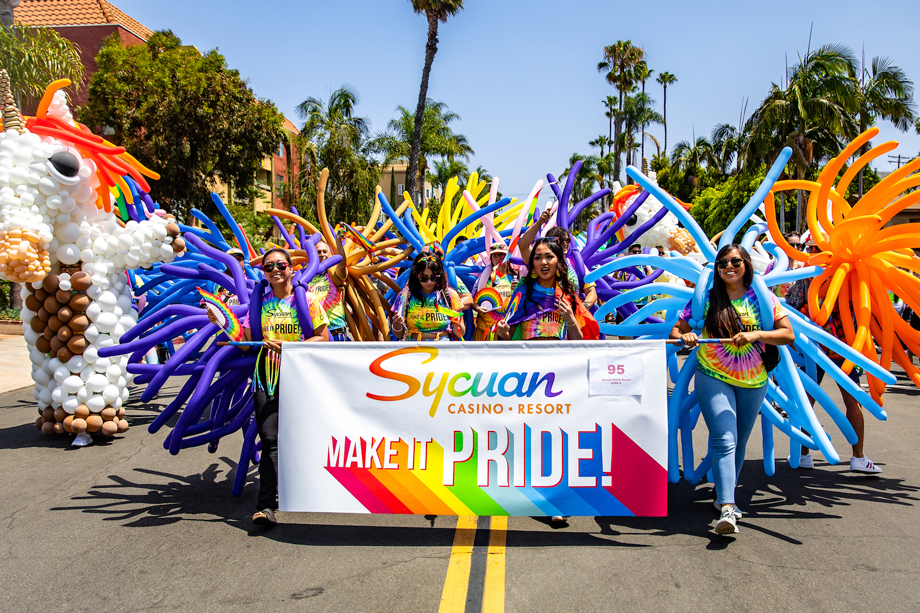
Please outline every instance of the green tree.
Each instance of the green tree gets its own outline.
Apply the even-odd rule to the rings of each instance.
[[[96,59],[99,69],[91,78],[88,104],[80,109],[80,121],[92,126],[107,126],[113,130],[112,140],[124,146],[142,162],[160,174],[162,179],[151,183],[151,196],[179,219],[185,219],[189,208],[197,207],[213,217],[217,215],[209,195],[217,181],[232,186],[236,192],[245,193],[255,185],[257,171],[265,154],[277,150],[282,137],[282,117],[270,101],[257,98],[237,71],[229,68],[224,57],[215,50],[202,54],[192,47],[186,47],[171,31],[158,31],[143,45],[124,47],[116,35],[107,38]]]
[[[605,74],[606,81],[616,88],[618,93],[618,104],[615,118],[614,151],[614,180],[619,180],[621,160],[620,137],[622,127],[624,96],[631,91],[639,80],[637,73],[637,66],[641,63],[644,67],[644,51],[640,48],[633,45],[630,40],[619,40],[614,44],[603,47],[603,61],[599,62],[597,66],[598,71]]]
[[[710,137],[710,141],[716,167],[723,174],[728,174],[733,162],[737,163],[735,169],[740,170],[742,158],[741,154],[744,148],[746,135],[730,124],[724,123],[715,125]]]
[[[766,97],[748,121],[746,128],[749,136],[744,154],[744,166],[753,170],[763,164],[771,165],[783,147],[788,146],[792,149],[791,168],[797,179],[802,179],[814,164],[839,153],[844,142],[855,136],[857,127],[853,117],[857,109],[854,84],[855,60],[851,49],[841,45],[825,45],[813,51],[808,51],[792,69],[785,89],[774,83]],[[800,190],[797,200],[796,231],[802,231],[805,211]]]
[[[82,87],[85,72],[80,57],[80,50],[76,45],[51,28],[26,26],[18,24],[15,28],[0,27],[0,67],[5,68],[10,75],[11,87],[14,99],[21,109],[32,110],[44,92],[47,85],[56,80],[66,78],[72,81],[74,90]]]
[[[757,170],[750,173],[734,175],[716,185],[702,190],[692,201],[692,205],[689,212],[701,226],[708,236],[713,236],[727,227],[754,194],[765,177],[766,167],[762,164]]]
[[[434,58],[437,52],[439,22],[446,22],[448,18],[458,14],[463,8],[463,0],[410,0],[414,11],[419,14],[424,14],[428,24],[428,32],[425,57],[419,93],[414,119],[414,130],[412,134],[410,150],[408,158],[407,179],[407,189],[414,201],[416,197],[416,177],[423,177],[425,172],[418,172],[417,166],[421,152],[422,130],[423,118],[428,102],[428,85],[430,73]]]
[[[877,118],[888,120],[900,131],[906,131],[915,120],[913,97],[913,83],[902,70],[885,57],[876,57],[871,60],[870,69],[862,68],[859,81],[855,84],[856,104],[856,113],[858,124],[858,134],[872,126]],[[859,197],[864,193],[864,169],[859,171]],[[860,155],[867,153],[870,149],[870,143],[866,143],[860,150]]]
[[[330,222],[362,223],[368,217],[372,209],[377,185],[387,162],[376,159],[375,143],[369,137],[369,121],[354,114],[361,97],[353,88],[344,85],[332,93],[327,101],[312,96],[297,106],[297,113],[304,120],[297,149],[301,155],[299,181],[298,211],[315,221],[320,172],[321,168],[328,168],[329,174],[324,200],[325,210]]]
[[[622,135],[625,139],[623,145],[627,153],[626,160],[627,164],[637,164],[633,156],[637,146],[635,141],[637,134],[643,143],[644,127],[649,124],[660,124],[663,120],[662,116],[653,108],[654,101],[646,94],[641,92],[631,96],[627,96],[624,101],[623,116],[624,130]]]
[[[662,120],[664,131],[664,150],[666,156],[668,151],[667,142],[667,122],[666,118],[667,114],[667,87],[677,82],[677,78],[672,74],[668,72],[661,72],[656,79],[656,82],[663,86],[663,122]]]
[[[428,172],[426,175],[427,179],[431,184],[433,190],[438,189],[442,190],[446,187],[448,182],[454,177],[464,177],[469,175],[468,166],[457,160],[442,159],[434,162],[434,172]]]
[[[454,132],[450,125],[461,118],[450,110],[445,103],[432,100],[428,100],[423,116],[418,160],[416,181],[422,185],[422,179],[430,169],[431,158],[436,156],[451,161],[468,159],[474,152],[464,135]],[[386,160],[407,160],[411,157],[412,143],[415,132],[415,118],[411,111],[402,106],[397,106],[398,116],[389,121],[387,131],[377,136],[373,142],[373,147],[384,154]]]

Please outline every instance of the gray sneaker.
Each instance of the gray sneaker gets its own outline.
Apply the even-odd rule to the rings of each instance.
[[[722,535],[737,534],[739,531],[736,522],[733,506],[724,506],[722,509],[720,518],[715,527],[715,533]]]
[[[742,512],[738,506],[733,504],[733,510],[735,518],[739,519],[743,516]],[[721,512],[722,505],[715,501],[714,501],[713,505],[716,510]]]

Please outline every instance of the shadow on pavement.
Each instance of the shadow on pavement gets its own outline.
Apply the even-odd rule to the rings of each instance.
[[[283,523],[269,530],[252,526],[250,520],[256,467],[252,468],[242,497],[232,498],[230,476],[237,463],[223,456],[224,467],[214,462],[203,473],[184,476],[139,467],[133,471],[150,478],[135,482],[118,475],[108,476],[112,483],[94,486],[85,496],[75,497],[76,506],[51,508],[55,511],[79,511],[103,516],[103,520],[123,522],[126,527],[159,527],[182,521],[223,522],[249,534],[287,543],[320,546],[448,546],[453,542],[454,528],[435,527],[431,516],[431,527],[351,525],[339,524]],[[767,478],[759,461],[747,461],[736,501],[744,513],[743,526],[793,545],[803,544],[794,537],[763,526],[763,519],[841,519],[834,509],[860,503],[910,506],[919,500],[920,487],[883,476],[861,476],[819,465],[818,469],[794,471],[779,461],[775,476]],[[709,540],[708,549],[722,549],[733,541],[714,535],[710,527],[717,514],[713,506],[714,490],[710,484],[691,485],[683,481],[669,485],[668,518],[595,517],[599,532],[581,532],[570,529],[508,530],[507,547],[585,546],[648,547],[649,543],[623,542],[621,537],[690,535]],[[534,518],[538,522],[550,525],[547,518]]]

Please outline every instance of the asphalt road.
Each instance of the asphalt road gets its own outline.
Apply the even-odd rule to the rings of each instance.
[[[382,611],[481,610],[483,575],[501,566],[505,576],[493,574],[491,610],[498,610],[495,593],[508,611],[681,611],[694,610],[915,611],[920,609],[920,542],[920,472],[916,467],[920,437],[919,391],[905,384],[886,394],[887,424],[867,416],[867,454],[885,470],[878,478],[847,473],[847,462],[832,468],[818,456],[816,470],[792,470],[780,460],[774,478],[764,476],[759,427],[751,440],[737,503],[745,513],[738,539],[723,539],[710,530],[716,518],[711,485],[670,485],[668,518],[571,518],[566,528],[555,529],[542,519],[510,518],[504,535],[483,517],[478,531],[456,531],[457,517],[278,514],[282,524],[268,531],[250,526],[256,492],[252,475],[241,498],[231,497],[232,470],[239,455],[241,435],[224,441],[214,455],[199,447],[172,456],[162,448],[164,433],[148,434],[146,428],[176,387],[148,406],[133,397],[127,414],[132,426],[125,435],[81,449],[69,447],[69,438],[47,438],[33,427],[36,412],[30,389],[0,394],[0,515],[2,519],[0,611],[250,611],[255,610]],[[459,603],[448,602],[455,592],[445,589],[453,545],[467,533],[471,551]],[[839,433],[833,437],[842,458],[849,459],[849,450]],[[777,434],[777,457],[788,454],[788,440]],[[705,428],[696,433],[697,454],[705,450]],[[496,534],[506,538],[505,549],[487,547]],[[824,385],[836,400],[836,387]]]

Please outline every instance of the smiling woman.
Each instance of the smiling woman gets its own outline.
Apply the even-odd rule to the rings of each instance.
[[[741,514],[734,503],[734,492],[744,458],[746,445],[767,392],[767,372],[762,359],[764,344],[781,345],[793,343],[795,337],[785,311],[772,294],[774,330],[763,330],[759,301],[751,287],[754,271],[750,255],[742,245],[732,244],[723,247],[717,254],[715,263],[717,271],[705,306],[702,338],[726,338],[725,342],[700,345],[697,351],[696,395],[712,441],[713,453],[712,466],[720,517],[715,529],[718,534],[734,534],[738,532],[736,521]],[[687,347],[697,347],[699,339],[692,325],[692,310],[689,302],[670,334],[671,339],[682,339]]]
[[[435,253],[419,254],[412,267],[407,285],[393,303],[392,330],[401,340],[429,341],[446,341],[463,338],[464,328],[461,313],[462,306],[459,295],[455,290],[447,286],[446,277],[440,257]]]

